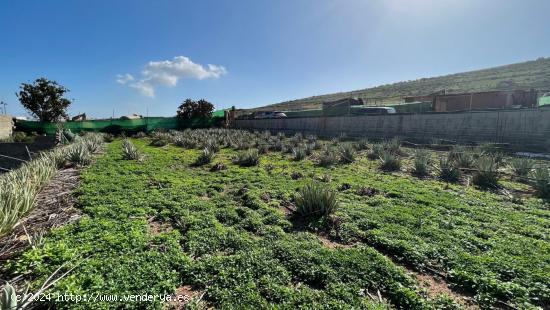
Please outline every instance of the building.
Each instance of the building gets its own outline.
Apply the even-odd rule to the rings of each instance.
[[[433,102],[434,98],[439,95],[446,95],[446,90],[444,89],[437,92],[427,95],[407,96],[403,98],[405,102],[405,103],[424,102]]]
[[[0,115],[0,139],[5,139],[9,138],[12,134],[13,129],[14,125],[12,116],[7,115]]]
[[[351,114],[351,106],[360,106],[364,105],[364,99],[348,98],[343,99],[335,100],[336,101],[324,102],[323,101],[322,105],[323,116],[336,116],[347,115]]]
[[[492,91],[469,93],[453,94],[435,95],[433,99],[433,112],[440,112],[461,111],[474,110],[501,109],[537,107],[537,91],[532,89],[528,91],[523,90],[503,91]]]

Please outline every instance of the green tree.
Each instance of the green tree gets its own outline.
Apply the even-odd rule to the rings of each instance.
[[[191,100],[193,99],[186,99],[178,108],[177,112],[177,116],[184,119],[199,118],[211,118],[214,108],[213,104],[203,99],[196,101]]]
[[[50,122],[55,122],[68,117],[66,110],[72,102],[68,99],[64,98],[65,93],[70,91],[56,82],[43,78],[38,78],[32,84],[22,83],[20,87],[20,91],[16,94],[23,107],[31,113],[35,117],[41,121]]]

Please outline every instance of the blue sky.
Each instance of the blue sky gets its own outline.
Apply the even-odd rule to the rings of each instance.
[[[186,98],[205,98],[220,108],[235,106],[245,108],[326,93],[358,89],[394,82],[495,66],[550,56],[550,1],[542,0],[248,0],[193,1],[50,0],[0,0],[0,100],[8,102],[8,112],[13,115],[26,115],[15,95],[21,82],[28,82],[42,76],[55,80],[70,89],[69,97],[75,100],[69,111],[71,115],[84,112],[93,117],[105,117],[136,113],[163,116],[174,115],[179,103]],[[122,79],[117,83],[117,75],[131,74],[133,80]]]

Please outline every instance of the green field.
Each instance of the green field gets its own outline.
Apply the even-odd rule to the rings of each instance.
[[[387,98],[388,103],[400,102],[403,96],[426,95],[446,89],[448,93],[477,92],[475,91],[530,89],[550,90],[550,57],[535,60],[480,70],[435,77],[406,81],[359,90],[315,96],[273,104],[256,109],[283,110],[296,110],[320,108],[322,102],[352,97],[367,98]]]
[[[144,156],[142,160],[123,160],[122,139],[107,144],[103,154],[81,173],[81,184],[76,193],[84,216],[77,222],[53,231],[41,246],[28,251],[9,267],[15,274],[30,272],[35,278],[35,287],[62,265],[76,268],[52,289],[52,293],[89,294],[171,294],[185,287],[193,298],[188,308],[253,309],[358,309],[362,308],[447,309],[511,305],[518,308],[530,308],[550,304],[550,244],[548,239],[550,212],[546,202],[533,196],[531,186],[509,176],[501,176],[499,190],[484,190],[462,183],[449,183],[438,180],[434,168],[427,177],[419,178],[410,173],[413,149],[400,149],[403,166],[400,172],[381,172],[378,160],[367,159],[372,145],[360,146],[351,163],[323,167],[318,164],[322,148],[336,148],[349,142],[324,141],[297,136],[292,138],[223,130],[198,131],[159,135],[151,146],[151,138],[131,139]],[[296,191],[313,181],[335,191],[339,207],[333,215],[312,220],[295,217],[292,212]],[[441,275],[454,291],[473,296],[471,305],[463,304],[454,297],[431,293],[422,288],[415,274]],[[51,301],[52,306],[62,309],[162,308],[167,304],[160,301],[145,303],[71,302]],[[270,151],[260,155],[259,165],[238,165],[232,159],[246,148],[270,146]],[[210,163],[195,165],[205,143],[221,145]],[[294,160],[291,146],[314,142],[319,146],[302,160]],[[501,165],[502,174],[508,171],[506,157]],[[434,162],[440,154],[430,150]]]

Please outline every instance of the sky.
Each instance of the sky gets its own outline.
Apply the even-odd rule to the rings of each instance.
[[[27,115],[15,95],[21,84],[43,77],[56,81],[71,90],[66,96],[74,101],[68,114],[86,113],[89,117],[100,118],[135,113],[152,116],[174,116],[178,105],[187,98],[209,100],[218,109],[231,107],[248,108],[327,93],[360,89],[394,82],[474,70],[550,56],[550,1],[544,0],[220,0],[183,1],[179,0],[0,0],[0,100],[8,103],[7,112],[13,116]]]

